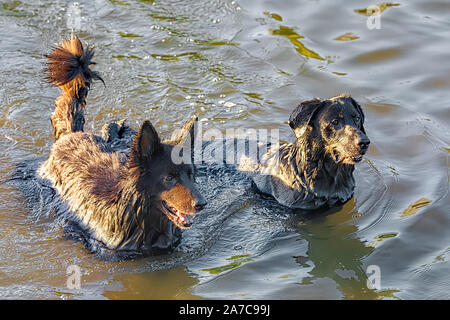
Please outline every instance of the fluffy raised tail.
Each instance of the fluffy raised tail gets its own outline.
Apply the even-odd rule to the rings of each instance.
[[[51,121],[54,132],[55,141],[62,135],[83,130],[85,121],[84,116],[84,110],[86,103],[86,98],[91,84],[93,80],[99,80],[104,83],[103,79],[95,72],[88,67],[95,63],[91,61],[94,54],[93,49],[88,47],[84,49],[82,44],[76,35],[72,32],[71,38],[63,41],[53,49],[51,53],[47,55],[48,61],[46,70],[46,80],[51,84],[60,88],[62,92],[60,96],[55,100],[55,109],[51,117]]]

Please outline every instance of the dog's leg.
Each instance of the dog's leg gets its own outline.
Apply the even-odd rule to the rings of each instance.
[[[85,119],[84,118],[84,110],[86,103],[86,98],[92,81],[97,79],[103,81],[100,76],[89,68],[90,64],[95,64],[91,60],[94,54],[93,50],[89,48],[84,49],[82,43],[73,32],[71,38],[63,41],[53,49],[49,55],[46,55],[48,62],[46,70],[46,80],[53,85],[59,87],[63,93],[55,100],[55,109],[51,117],[51,121],[54,132],[55,140],[57,140],[61,135],[72,132],[83,131]]]

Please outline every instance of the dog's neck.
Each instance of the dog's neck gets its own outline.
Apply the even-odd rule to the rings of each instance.
[[[309,191],[319,196],[336,194],[339,198],[343,194],[352,194],[354,187],[354,180],[353,175],[354,169],[354,165],[346,164],[339,164],[334,161],[325,149],[322,142],[307,136],[299,138],[295,143],[287,144],[280,149],[280,160],[288,154],[292,158],[291,164],[293,165],[292,174],[298,184]],[[347,198],[347,196],[342,197]]]

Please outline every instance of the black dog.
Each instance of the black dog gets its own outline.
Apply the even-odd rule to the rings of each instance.
[[[267,153],[262,157],[263,161],[252,169],[251,176],[256,186],[260,191],[271,195],[280,203],[291,208],[314,209],[327,205],[331,206],[344,203],[352,197],[355,185],[355,181],[353,175],[354,165],[362,160],[362,156],[366,153],[370,142],[363,127],[364,115],[360,105],[348,95],[341,95],[336,97],[325,100],[316,99],[303,102],[294,110],[289,119],[289,124],[296,136],[296,142],[271,147]]]
[[[280,143],[268,144],[248,137],[222,140],[218,139],[203,143],[202,152],[202,158],[207,163],[220,163],[224,159],[223,163],[237,165],[239,170],[249,175],[260,192],[273,196],[280,204],[293,208],[310,209],[341,204],[349,200],[353,195],[355,184],[353,175],[354,165],[362,160],[362,156],[366,153],[370,142],[363,127],[364,119],[363,111],[357,102],[348,95],[340,95],[333,98],[324,100],[316,99],[303,102],[294,110],[289,119],[289,123],[297,138],[295,143],[279,144]],[[232,159],[236,163],[231,163],[228,159]],[[224,158],[219,157],[223,152]]]
[[[129,129],[121,124],[115,123],[104,128],[104,138],[83,131],[86,97],[92,81],[101,77],[89,68],[93,54],[92,50],[88,48],[84,49],[78,38],[73,33],[71,39],[65,40],[48,55],[47,79],[50,83],[59,87],[63,93],[56,99],[54,112],[51,117],[55,140],[48,159],[41,166],[38,171],[39,175],[50,182],[68,208],[65,218],[82,230],[89,248],[94,251],[104,249],[113,252],[128,252],[138,254],[146,254],[159,253],[173,249],[181,239],[180,229],[185,229],[191,226],[193,215],[207,204],[194,186],[194,169],[191,163],[173,163],[171,155],[173,149],[185,143],[191,144],[195,136],[194,127],[196,117],[192,118],[182,129],[178,136],[170,141],[161,141],[155,129],[149,121],[144,121],[138,133],[132,141],[131,149],[128,155],[117,151],[112,143],[119,141],[126,131],[130,135]]]

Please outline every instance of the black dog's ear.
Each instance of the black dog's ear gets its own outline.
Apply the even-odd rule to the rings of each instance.
[[[307,128],[315,114],[319,111],[322,105],[322,101],[317,98],[310,100],[301,102],[301,104],[294,110],[289,119],[289,124],[297,138],[300,138],[305,132]]]
[[[360,130],[364,133],[366,133],[363,125],[365,118],[365,116],[361,107],[353,98],[349,97],[351,101],[351,102],[356,109],[360,115],[361,119],[360,124]]]
[[[134,162],[144,163],[148,161],[156,152],[161,146],[160,139],[156,131],[151,122],[147,120],[148,121],[144,121],[138,133],[133,142],[132,153]]]

